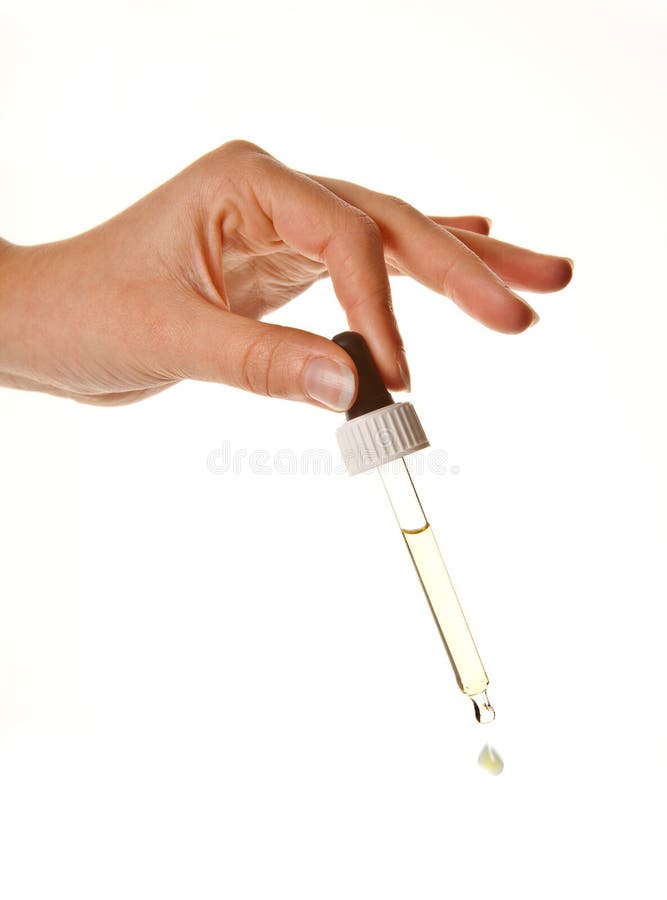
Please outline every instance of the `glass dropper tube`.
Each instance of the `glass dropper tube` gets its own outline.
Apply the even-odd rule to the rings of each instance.
[[[472,700],[477,721],[484,724],[493,721],[495,713],[487,694],[489,681],[432,530],[427,520],[404,459],[400,458],[377,467],[426,596],[461,691]]]

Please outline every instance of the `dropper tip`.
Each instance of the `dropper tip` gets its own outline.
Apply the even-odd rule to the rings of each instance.
[[[481,724],[487,724],[495,720],[495,711],[489,700],[486,689],[482,692],[471,697],[474,708],[476,720]]]

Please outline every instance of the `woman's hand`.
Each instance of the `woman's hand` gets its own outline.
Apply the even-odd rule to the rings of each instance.
[[[350,407],[356,392],[356,376],[348,355],[331,341],[305,331],[259,322],[263,314],[281,306],[328,274],[351,329],[364,333],[389,389],[409,388],[408,368],[392,306],[388,274],[406,274],[450,298],[476,319],[499,332],[518,333],[537,321],[533,310],[507,286],[542,292],[558,290],[570,281],[573,266],[569,259],[537,253],[488,238],[488,220],[476,216],[453,218],[427,217],[400,200],[349,183],[292,171],[255,145],[235,140],[208,154],[125,211],[88,232],[58,243],[29,247],[0,244],[0,384],[43,391],[96,403],[126,403],[145,397],[185,378],[222,382],[261,394],[307,401],[340,410]]]

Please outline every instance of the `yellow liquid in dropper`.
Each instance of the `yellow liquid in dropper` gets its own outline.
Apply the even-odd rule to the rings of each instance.
[[[478,723],[488,723],[494,720],[495,713],[486,693],[488,679],[434,536],[415,490],[404,459],[383,464],[378,470],[427,598],[461,691],[471,699]]]
[[[491,721],[495,715],[485,693],[489,681],[431,528],[427,525],[418,531],[402,530],[403,535],[424,590],[454,671],[458,685],[463,693],[472,698],[478,720],[482,722]]]

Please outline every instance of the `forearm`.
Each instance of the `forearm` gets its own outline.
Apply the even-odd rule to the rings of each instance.
[[[25,343],[25,337],[22,333],[20,309],[22,305],[21,296],[25,291],[25,285],[21,286],[22,279],[21,271],[24,267],[22,249],[1,238],[0,239],[0,385],[13,387],[20,386],[16,380],[25,377],[25,372],[21,373],[19,361],[20,346]]]
[[[0,242],[0,385],[7,387],[25,387],[24,382],[29,376],[29,358],[31,354],[29,333],[31,329],[28,295],[33,288],[29,285],[28,262],[28,248],[14,245],[3,239]]]
[[[162,333],[179,335],[171,325],[168,304],[170,281],[153,279],[151,267],[142,278],[141,258],[130,260],[131,243],[118,241],[106,224],[66,240],[31,246],[17,246],[3,240],[0,249],[0,386],[38,391],[103,405],[124,403],[147,396],[178,380],[177,376],[165,375],[162,367],[145,372],[145,361],[156,344],[164,343]]]
[[[15,245],[0,238],[0,386],[61,393],[56,382],[46,375],[52,374],[52,362],[59,356],[61,349],[54,323],[58,319],[52,314],[59,304],[58,292],[61,287],[63,273],[58,261],[57,244],[27,246]]]

